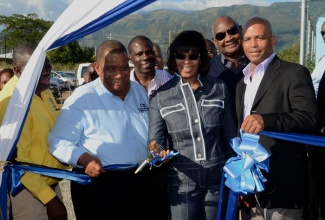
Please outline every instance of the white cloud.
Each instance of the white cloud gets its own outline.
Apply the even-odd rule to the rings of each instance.
[[[219,0],[195,0],[177,1],[177,2],[169,0],[158,0],[158,1],[151,4],[141,10],[142,11],[149,11],[161,9],[183,10],[190,11],[195,11],[213,7],[218,7],[236,5],[246,4],[262,6],[267,6],[271,4],[273,2],[278,2],[283,1],[287,2],[294,1],[301,1],[299,0],[223,0],[225,1]]]
[[[18,0],[1,0],[0,5],[0,13],[1,15],[10,16],[13,14],[25,14],[34,13],[38,15],[38,17],[43,19],[52,21],[56,20],[58,16],[62,13],[73,0]]]
[[[44,19],[44,20],[55,21],[60,15],[74,0],[0,0],[0,14],[2,15],[9,16],[13,14],[25,14],[34,13],[38,15],[38,17]],[[299,0],[159,0],[153,3],[142,9],[139,11],[144,12],[151,11],[161,9],[184,10],[193,11],[202,10],[207,8],[216,7],[236,5],[245,4],[258,5],[260,6],[265,5],[269,5],[273,2],[287,1],[301,1]],[[83,0],[86,1],[92,1],[90,0]]]

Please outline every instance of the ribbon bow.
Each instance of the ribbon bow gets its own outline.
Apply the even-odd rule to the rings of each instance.
[[[225,184],[236,194],[241,194],[246,195],[250,193],[260,192],[264,190],[264,182],[266,182],[266,178],[262,174],[261,169],[269,173],[269,159],[270,155],[267,151],[262,145],[258,143],[259,135],[252,134],[248,133],[244,133],[240,130],[241,139],[238,137],[231,139],[231,145],[233,149],[238,155],[237,157],[233,157],[229,159],[224,167],[225,174],[226,180]]]

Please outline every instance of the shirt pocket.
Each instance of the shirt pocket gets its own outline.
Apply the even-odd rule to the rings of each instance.
[[[188,122],[187,113],[185,107],[182,103],[180,103],[173,106],[170,106],[162,108],[160,111],[162,117],[166,122],[168,129],[171,132],[175,132],[184,130],[188,129]]]
[[[202,119],[203,121],[205,126],[210,127],[212,126],[223,125],[223,116],[224,104],[224,100],[218,99],[209,100],[203,99],[201,103],[202,115]]]

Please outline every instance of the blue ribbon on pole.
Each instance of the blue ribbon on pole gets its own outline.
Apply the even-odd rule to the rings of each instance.
[[[231,146],[238,155],[237,157],[230,158],[225,164],[220,190],[218,213],[217,220],[221,220],[221,214],[222,196],[225,183],[230,189],[230,193],[227,206],[226,219],[229,220],[236,220],[236,213],[237,199],[238,195],[246,195],[250,193],[262,192],[264,189],[264,184],[267,180],[262,176],[261,169],[269,173],[269,153],[258,143],[259,135],[262,135],[278,139],[304,144],[320,147],[325,147],[325,137],[305,134],[262,131],[257,135],[248,133],[244,133],[240,132],[242,139],[241,141],[238,137],[231,140]]]
[[[225,184],[236,193],[246,195],[250,193],[260,192],[264,190],[264,183],[266,180],[262,174],[261,169],[269,173],[269,157],[271,156],[268,152],[258,141],[260,136],[258,135],[247,133],[242,133],[240,130],[241,139],[238,137],[232,139],[230,143],[233,149],[238,155],[229,159],[224,167],[226,178]]]
[[[230,143],[233,150],[237,153],[237,157],[230,158],[226,163],[223,169],[224,171],[221,183],[220,190],[217,220],[221,220],[222,215],[221,210],[224,187],[224,185],[228,186],[230,190],[228,201],[226,216],[226,220],[232,220],[236,219],[237,201],[238,195],[246,195],[249,193],[254,193],[264,191],[264,183],[266,180],[261,171],[262,170],[269,172],[269,159],[270,155],[266,149],[258,142],[260,136],[255,134],[243,133],[240,129],[240,134],[241,138],[238,137],[231,139]]]

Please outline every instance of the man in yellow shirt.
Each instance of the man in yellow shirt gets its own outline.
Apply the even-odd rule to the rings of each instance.
[[[51,66],[48,59],[46,58],[32,102],[18,142],[16,152],[12,159],[21,163],[27,163],[62,169],[69,168],[55,159],[48,151],[47,137],[49,132],[53,126],[57,116],[58,116],[59,110],[54,97],[49,89],[50,81]],[[65,207],[60,198],[61,194],[58,184],[59,180],[55,178],[48,177],[37,174],[26,172],[21,179],[21,181],[25,188],[16,196],[10,195],[11,210],[14,219],[29,220],[58,219],[62,220],[67,219],[67,212]],[[23,71],[28,61],[36,47],[36,45],[29,43],[23,43],[16,47],[13,52],[13,61],[15,76],[9,81],[1,92],[1,97],[3,98],[0,102],[0,121],[2,122],[11,96],[19,77]]]

